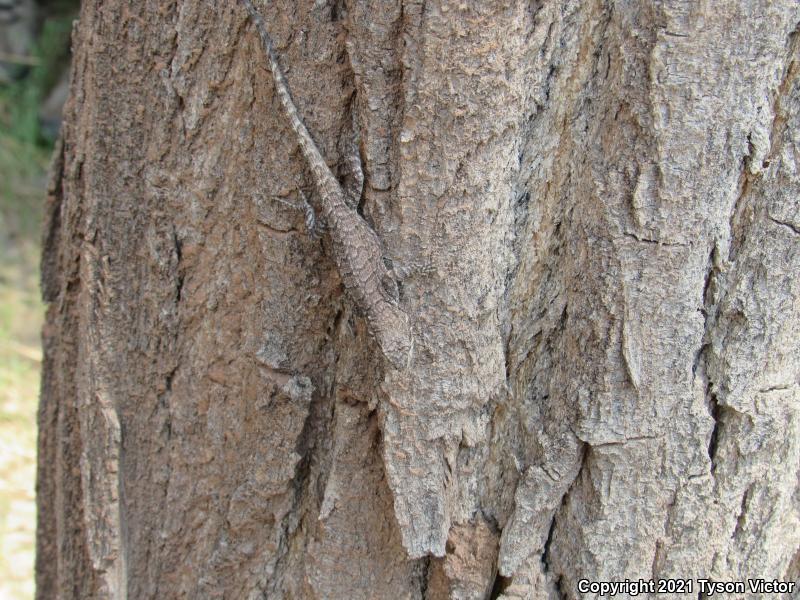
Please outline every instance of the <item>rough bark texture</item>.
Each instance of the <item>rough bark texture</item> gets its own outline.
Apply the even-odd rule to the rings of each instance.
[[[795,0],[649,1],[277,1],[260,5],[301,116],[333,171],[343,175],[356,122],[367,179],[360,209],[393,261],[433,267],[402,284],[400,303],[414,328],[415,354],[408,369],[388,365],[343,291],[325,240],[310,239],[295,204],[299,187],[313,194],[310,177],[277,99],[257,36],[239,2],[85,0],[75,32],[72,90],[50,192],[43,288],[49,307],[40,424],[38,598],[577,598],[577,580],[799,578],[800,566],[800,7]]]

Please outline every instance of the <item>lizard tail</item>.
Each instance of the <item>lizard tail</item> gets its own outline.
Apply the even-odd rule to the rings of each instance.
[[[338,182],[328,166],[314,141],[299,115],[289,89],[288,83],[278,61],[273,42],[268,32],[263,18],[250,0],[240,0],[246,9],[259,34],[264,50],[267,55],[277,95],[294,131],[298,137],[300,147],[313,175],[318,189],[322,195],[332,198],[338,196],[340,188]]]

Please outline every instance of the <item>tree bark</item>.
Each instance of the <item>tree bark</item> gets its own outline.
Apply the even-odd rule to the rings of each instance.
[[[301,116],[334,173],[344,177],[354,138],[358,140],[367,178],[359,211],[376,231],[392,263],[431,265],[402,283],[399,304],[412,323],[416,351],[408,369],[387,363],[342,288],[326,240],[307,236],[298,192],[317,193],[278,101],[258,38],[239,2],[85,0],[74,34],[74,61],[61,150],[52,173],[42,284],[48,306],[40,419],[37,598],[48,598],[580,598],[579,581],[693,579],[737,581],[758,577],[795,582],[800,575],[800,9],[795,0],[697,2],[374,0],[259,3]]]

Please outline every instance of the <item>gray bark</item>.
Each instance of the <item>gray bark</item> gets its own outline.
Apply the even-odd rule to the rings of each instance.
[[[416,352],[406,370],[387,364],[343,290],[326,241],[307,236],[302,213],[289,207],[312,182],[278,102],[259,41],[239,3],[85,1],[75,31],[71,94],[49,196],[42,288],[49,304],[40,421],[38,598],[579,598],[578,580],[767,578],[795,582],[800,575],[800,9],[794,0],[697,2],[364,0],[260,3],[301,116],[333,171],[344,175],[355,121],[367,178],[361,209],[393,262],[433,267],[403,282],[400,303],[413,325]]]

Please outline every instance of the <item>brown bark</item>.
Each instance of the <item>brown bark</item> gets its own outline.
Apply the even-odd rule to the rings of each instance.
[[[399,306],[410,316],[416,344],[411,367],[399,370],[386,362],[347,297],[323,241],[307,236],[296,190],[315,191],[276,97],[259,41],[239,3],[85,1],[75,30],[72,87],[63,129],[63,159],[54,170],[44,260],[44,296],[49,303],[40,422],[38,598],[578,598],[578,580],[795,578],[800,577],[800,202],[800,8],[793,0],[715,3],[623,2],[304,1],[260,3],[299,111],[331,169],[343,176],[355,120],[367,177],[361,208],[393,262],[433,267],[403,282]]]

